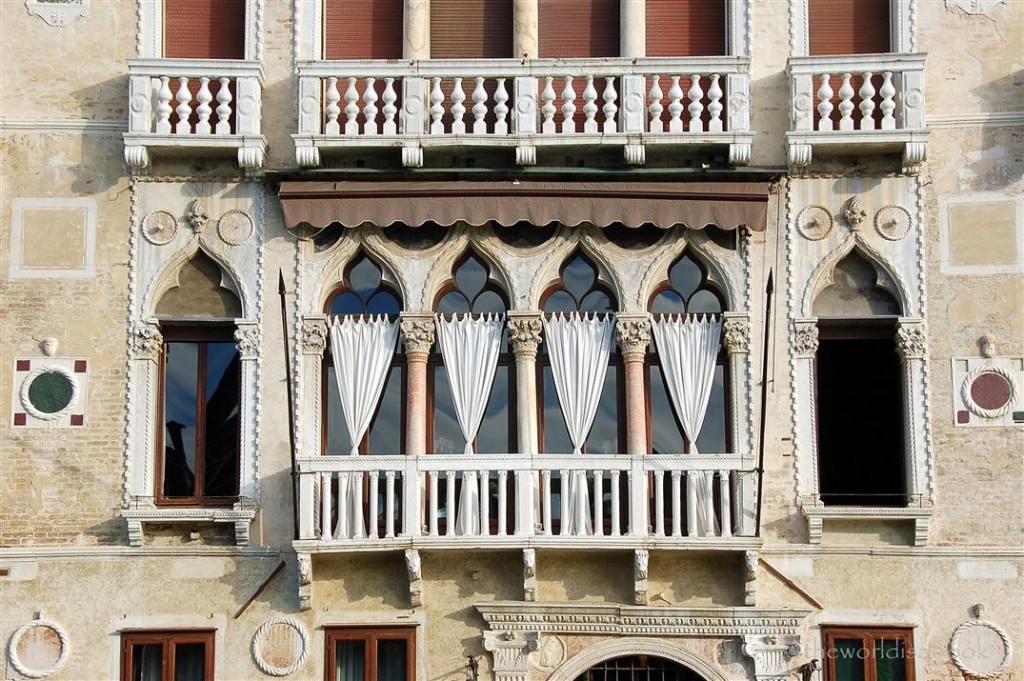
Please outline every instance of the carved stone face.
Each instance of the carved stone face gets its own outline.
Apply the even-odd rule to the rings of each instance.
[[[988,335],[980,337],[979,341],[982,356],[986,358],[993,358],[996,354],[996,343],[994,337]]]
[[[42,351],[46,356],[50,357],[54,356],[58,348],[59,342],[55,337],[47,337],[42,340],[40,344]]]

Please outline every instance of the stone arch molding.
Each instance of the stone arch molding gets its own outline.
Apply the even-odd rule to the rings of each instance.
[[[308,299],[311,308],[307,309],[306,314],[318,315],[323,313],[324,306],[329,295],[344,282],[344,271],[361,250],[381,268],[383,281],[395,287],[401,297],[402,308],[406,310],[410,309],[410,291],[414,290],[404,276],[400,276],[402,269],[392,253],[383,246],[379,239],[374,239],[360,232],[358,239],[351,240],[336,252],[321,276],[312,271],[307,270],[306,275],[315,283],[316,289]]]
[[[660,248],[659,252],[648,268],[641,282],[637,296],[638,309],[646,311],[654,287],[668,279],[670,265],[689,251],[706,267],[708,279],[724,294],[726,309],[732,311],[745,309],[743,271],[731,271],[728,262],[728,254],[714,243],[703,231],[689,230],[677,244],[670,248]],[[738,264],[742,260],[738,257],[734,256]]]
[[[460,225],[458,235],[451,239],[432,266],[423,290],[422,309],[426,311],[433,311],[436,298],[441,289],[452,280],[452,269],[455,263],[470,251],[489,266],[489,280],[496,282],[506,295],[512,306],[516,298],[513,279],[509,275],[501,256],[492,248],[486,247],[486,233],[471,233],[482,228],[465,227]]]
[[[709,681],[726,681],[726,677],[717,669],[702,658],[667,640],[651,638],[621,638],[601,642],[590,646],[567,661],[552,673],[547,681],[573,681],[593,665],[617,657],[642,654],[653,655],[684,665]]]
[[[614,264],[596,241],[588,234],[569,233],[557,235],[555,239],[561,242],[557,245],[553,244],[550,254],[539,268],[531,286],[530,295],[530,303],[540,308],[540,301],[546,289],[559,279],[559,272],[563,264],[578,250],[593,262],[598,272],[598,280],[608,285],[616,297],[621,312],[629,302],[621,286]]]
[[[857,234],[850,234],[838,247],[823,258],[814,269],[807,281],[800,303],[800,316],[807,318],[813,317],[813,304],[818,295],[833,282],[833,273],[836,267],[846,256],[855,251],[873,266],[877,274],[876,286],[892,294],[899,304],[904,316],[911,308],[911,292],[903,279],[886,258]]]
[[[143,298],[141,318],[146,319],[155,317],[156,308],[162,296],[178,285],[178,276],[187,262],[200,253],[211,259],[221,271],[221,287],[230,291],[240,300],[243,318],[255,318],[254,303],[246,287],[242,285],[243,279],[231,264],[197,240],[193,240],[168,260],[163,263],[151,279],[148,288]]]

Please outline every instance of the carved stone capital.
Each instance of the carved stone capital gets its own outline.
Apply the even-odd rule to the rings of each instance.
[[[801,653],[802,649],[798,636],[750,635],[744,635],[743,653],[754,660],[756,681],[783,681],[790,675],[789,666],[789,661]]]
[[[516,356],[528,356],[532,357],[536,355],[541,340],[542,324],[540,314],[527,316],[512,316],[508,322],[508,339]]]
[[[792,343],[794,353],[799,357],[813,357],[819,346],[819,332],[816,323],[812,321],[799,321],[795,323]]]
[[[257,325],[246,325],[237,328],[234,334],[234,338],[238,346],[242,360],[250,360],[259,358],[260,348],[260,333]]]
[[[400,324],[400,331],[402,340],[407,353],[429,353],[434,343],[435,335],[435,326],[432,318],[421,317],[403,319]]]
[[[303,354],[312,354],[322,356],[326,348],[328,332],[325,319],[308,319],[303,322],[301,342]]]
[[[737,354],[745,354],[749,352],[750,336],[750,326],[749,321],[745,318],[726,318],[723,325],[723,337],[725,346],[730,355]]]
[[[136,328],[131,340],[131,357],[134,359],[147,359],[155,362],[159,361],[160,356],[162,349],[163,339],[159,329],[156,325],[152,324],[141,325]]]
[[[651,341],[651,325],[649,317],[620,317],[616,321],[617,342],[623,355],[636,354],[645,354]]]
[[[898,326],[896,339],[898,352],[903,360],[920,359],[926,359],[926,338],[923,323],[916,321],[901,321]]]
[[[529,654],[539,648],[539,634],[535,632],[495,632],[485,631],[484,636],[484,648],[491,653],[493,658],[492,667],[495,681],[527,681],[529,669]]]

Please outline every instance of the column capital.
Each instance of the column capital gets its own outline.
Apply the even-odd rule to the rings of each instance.
[[[542,328],[541,313],[536,312],[510,313],[508,321],[508,339],[516,356],[535,357],[542,338]]]
[[[638,356],[642,358],[651,342],[651,324],[649,315],[645,313],[634,314],[625,313],[616,315],[616,334],[621,353],[625,358],[629,356]]]
[[[143,359],[158,362],[162,351],[163,339],[158,324],[146,322],[136,325],[131,340],[130,354],[133,359]]]
[[[326,318],[322,316],[304,317],[301,332],[301,343],[302,353],[308,355],[315,355],[322,356],[325,350],[327,344],[328,332]]]
[[[434,333],[435,327],[433,315],[429,313],[404,313],[400,315],[401,320],[400,325],[401,338],[407,353],[418,353],[425,354],[429,353],[434,343]]]
[[[495,681],[526,681],[529,673],[529,653],[539,649],[539,632],[497,632],[485,631],[483,643],[485,649],[492,653],[493,659],[492,667]]]
[[[239,321],[234,336],[236,342],[242,360],[253,360],[259,357],[261,345],[261,336],[258,324],[254,321]]]
[[[750,325],[748,315],[744,313],[725,313],[723,325],[723,340],[727,350],[730,355],[749,353],[750,337]]]
[[[922,360],[926,358],[927,345],[923,319],[913,319],[901,318],[898,322],[896,341],[898,351],[902,360]]]
[[[744,635],[742,650],[746,655],[754,660],[755,674],[756,681],[785,681],[791,674],[789,668],[789,660],[799,655],[802,651],[799,636],[793,635]]]
[[[792,344],[793,350],[797,357],[813,357],[819,347],[817,319],[801,319],[794,321],[793,325]]]

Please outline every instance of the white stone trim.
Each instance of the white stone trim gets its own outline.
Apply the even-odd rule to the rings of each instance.
[[[87,17],[89,13],[89,0],[62,0],[58,2],[51,0],[25,0],[25,7],[29,14],[38,17],[53,27],[66,27],[83,17]]]
[[[998,677],[1008,669],[1013,656],[1012,642],[1006,632],[996,624],[978,617],[961,623],[954,631],[949,644],[950,660],[963,672],[966,677],[973,679],[989,679]],[[996,667],[988,671],[981,671],[974,668],[971,663],[971,656],[961,640],[968,631],[979,627],[989,629],[999,637],[1003,646],[1003,657]]]
[[[303,625],[294,619],[283,617],[274,617],[263,622],[254,634],[251,644],[251,653],[254,661],[262,672],[271,676],[287,676],[293,673],[303,666],[309,654],[309,635]],[[301,646],[297,658],[291,663],[285,666],[278,666],[271,661],[265,660],[262,654],[261,644],[268,636],[271,629],[280,626],[290,627],[298,634]]]
[[[916,53],[916,0],[890,0],[890,22],[891,30],[890,41],[891,53]],[[809,50],[808,0],[790,0],[790,12],[791,56],[808,56]]]
[[[23,379],[19,392],[19,400],[22,406],[33,418],[43,421],[54,421],[75,410],[79,398],[80,388],[75,376],[67,367],[54,364],[45,364],[35,369]],[[59,373],[68,381],[71,387],[72,393],[67,405],[58,411],[52,412],[42,412],[32,404],[29,395],[29,391],[34,380],[45,373]]]
[[[34,679],[47,677],[59,670],[67,661],[70,654],[70,645],[68,636],[64,628],[54,622],[37,617],[36,619],[19,626],[11,636],[7,651],[9,661],[16,671],[23,676]],[[25,661],[21,660],[17,653],[18,644],[23,636],[35,627],[49,628],[57,635],[61,648],[56,661],[48,667],[38,669],[26,666]]]
[[[92,198],[14,198],[11,202],[11,243],[9,279],[37,278],[56,279],[89,278],[95,276],[95,261],[97,210],[96,200]],[[84,262],[81,268],[34,268],[25,265],[23,259],[23,249],[25,241],[25,231],[24,218],[26,210],[55,210],[62,211],[76,209],[85,210]]]
[[[975,192],[971,193],[948,194],[939,197],[938,204],[940,235],[940,267],[943,274],[965,276],[981,276],[1024,273],[1024,197],[994,192]],[[951,263],[950,224],[949,215],[950,209],[956,205],[986,203],[1010,203],[1014,203],[1015,241],[1018,250],[1016,263],[1011,264],[989,265],[955,265]]]
[[[415,628],[415,666],[416,670],[414,681],[428,681],[427,672],[427,642],[431,625],[425,613],[421,610],[401,610],[392,612],[370,611],[324,611],[316,610],[313,619],[313,645],[316,650],[324,650],[326,641],[326,629],[337,627],[370,627],[374,626],[411,627]],[[314,655],[313,660],[313,668],[309,670],[310,678],[323,678],[325,674],[324,666],[326,662],[324,655]]]
[[[163,58],[163,0],[137,0],[137,57]],[[252,60],[261,60],[263,51],[263,27],[264,15],[263,6],[264,0],[246,0],[245,59]]]
[[[674,642],[653,638],[619,638],[594,644],[574,656],[559,667],[548,677],[548,681],[572,681],[592,666],[603,661],[621,656],[634,655],[653,655],[678,663],[701,675],[708,681],[726,681],[726,677],[720,670],[697,655],[683,648]]]

